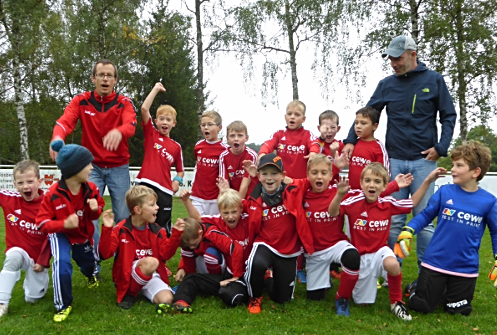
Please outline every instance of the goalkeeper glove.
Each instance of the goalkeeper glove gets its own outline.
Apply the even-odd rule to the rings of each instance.
[[[413,236],[414,232],[414,229],[408,226],[405,226],[398,237],[397,241],[394,247],[394,251],[395,255],[401,258],[404,258],[410,255],[412,234]]]
[[[488,276],[490,280],[494,281],[494,287],[496,287],[497,289],[497,254],[495,255],[494,256],[495,262]]]

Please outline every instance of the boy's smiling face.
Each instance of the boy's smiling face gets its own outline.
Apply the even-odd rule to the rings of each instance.
[[[18,170],[15,174],[14,179],[14,184],[17,190],[26,201],[31,201],[39,197],[38,190],[40,186],[41,182],[40,177],[39,179],[33,169],[28,169],[21,173]]]
[[[307,178],[311,184],[312,192],[316,193],[320,193],[325,191],[328,187],[332,177],[332,173],[329,165],[324,162],[319,162],[319,163],[311,165],[307,173]]]
[[[146,198],[141,206],[135,206],[135,213],[142,216],[140,217],[146,222],[150,223],[154,223],[156,220],[159,207],[158,206],[156,202],[156,200],[154,196],[150,196]]]
[[[375,202],[383,191],[387,188],[382,177],[377,175],[373,174],[371,170],[367,170],[361,179],[361,188],[365,195],[367,203]]]
[[[458,158],[460,159],[453,160],[452,164],[451,173],[453,179],[453,183],[465,188],[471,183],[476,184],[476,179],[479,175],[482,169],[478,168],[471,170],[469,164],[462,158]]]
[[[267,165],[258,170],[258,174],[259,180],[267,193],[272,194],[276,192],[280,186],[284,178],[284,173],[281,172],[276,166],[272,165]]]

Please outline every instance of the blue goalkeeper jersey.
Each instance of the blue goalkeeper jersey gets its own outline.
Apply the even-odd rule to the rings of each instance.
[[[487,225],[490,232],[494,254],[497,254],[497,200],[495,196],[480,188],[475,192],[466,192],[458,184],[443,185],[430,199],[426,208],[409,222],[408,226],[414,229],[416,234],[438,216],[437,226],[430,243],[424,255],[423,266],[439,272],[466,277],[477,277],[479,268],[479,251],[481,240]]]

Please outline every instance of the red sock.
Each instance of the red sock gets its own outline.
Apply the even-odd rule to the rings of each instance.
[[[397,301],[402,301],[402,273],[398,274],[400,275],[394,276],[393,276],[389,274],[387,275],[389,290],[390,300],[391,304],[395,303]]]
[[[143,273],[139,267],[140,266],[136,266],[134,271],[131,275],[130,286],[129,286],[127,294],[131,295],[136,297],[143,287],[144,286],[151,280],[152,276],[147,276]]]
[[[342,267],[341,277],[340,282],[336,296],[336,300],[340,297],[346,299],[350,299],[354,288],[358,280],[359,276],[359,270],[351,270],[347,268]]]
[[[302,254],[300,254],[297,259],[297,270],[303,270],[303,265],[304,255]]]
[[[222,259],[218,259],[216,256],[206,252],[204,255],[205,264],[208,272],[210,274],[222,274],[222,268],[220,262],[222,262]]]

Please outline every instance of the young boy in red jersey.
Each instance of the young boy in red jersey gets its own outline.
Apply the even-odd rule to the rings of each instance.
[[[381,113],[372,107],[364,107],[356,112],[355,126],[355,130],[358,140],[350,159],[349,170],[349,175],[348,177],[351,189],[361,189],[360,178],[363,169],[372,162],[379,162],[386,168],[389,174],[389,159],[386,149],[381,141],[374,138],[374,133],[378,126]]]
[[[384,270],[388,273],[389,290],[391,307],[391,312],[401,319],[406,320],[412,319],[402,300],[402,291],[401,287],[402,277],[400,266],[393,252],[387,245],[391,216],[399,214],[408,214],[421,200],[431,182],[435,181],[439,175],[447,171],[442,168],[437,168],[424,180],[422,185],[411,199],[397,200],[392,197],[381,197],[380,195],[386,188],[389,178],[388,172],[384,166],[377,162],[373,162],[364,168],[360,178],[362,192],[343,200],[350,188],[348,179],[342,179],[337,186],[337,194],[330,203],[329,214],[334,217],[340,215],[347,215],[349,219],[351,242],[358,250],[361,256],[359,278],[353,291],[353,299],[356,304],[370,304],[375,302],[377,280]]]
[[[15,165],[13,172],[16,192],[0,190],[0,206],[3,210],[5,225],[5,239],[6,245],[4,266],[0,274],[0,318],[8,312],[8,307],[15,283],[20,279],[20,269],[26,272],[24,283],[25,302],[34,303],[45,295],[49,280],[47,267],[49,266],[50,250],[46,233],[40,232],[35,223],[38,212],[43,196],[43,191],[39,189],[40,179],[39,164],[31,160],[23,160]]]
[[[72,271],[71,256],[75,260],[86,279],[88,288],[96,288],[99,284],[95,275],[97,258],[93,246],[94,225],[91,221],[98,219],[105,204],[96,185],[88,181],[92,168],[93,155],[84,147],[73,144],[65,145],[62,141],[58,140],[51,143],[51,148],[58,153],[56,163],[62,174],[61,180],[51,186],[44,197],[36,220],[39,230],[49,233],[52,254],[54,259],[52,267],[52,277],[54,292],[54,304],[57,310],[53,320],[58,323],[65,320],[71,312],[73,299],[72,292]]]
[[[236,241],[230,237],[216,226],[208,223],[198,221],[191,218],[186,218],[184,232],[181,238],[181,257],[180,268],[176,277],[176,281],[181,282],[174,297],[173,305],[169,306],[165,305],[160,306],[164,312],[175,311],[182,313],[192,313],[193,309],[190,307],[197,294],[218,295],[220,288],[226,286],[230,283],[238,280],[243,274],[243,247]],[[209,272],[201,271],[197,274],[195,269],[199,267],[201,258],[206,258],[204,266],[210,267]],[[208,264],[211,262],[207,258],[210,254],[215,264]],[[224,259],[223,264],[217,263],[218,259]],[[229,302],[229,304],[237,304],[242,302]]]
[[[222,119],[218,112],[212,111],[207,111],[202,114],[200,127],[205,139],[197,142],[194,148],[194,153],[196,162],[195,171],[195,177],[192,188],[192,194],[191,198],[194,205],[201,215],[213,215],[218,213],[216,200],[219,193],[217,185],[217,179],[219,175],[219,155],[229,147],[219,139],[218,135],[222,128]]]
[[[219,160],[219,175],[224,178],[227,179],[231,188],[239,192],[241,197],[244,198],[246,194],[250,194],[251,189],[249,189],[250,182],[250,178],[243,168],[243,160],[252,160],[256,165],[257,159],[257,153],[253,150],[245,145],[249,138],[246,125],[241,121],[234,121],[227,126],[227,141],[230,148],[221,153]]]
[[[142,185],[131,187],[126,194],[126,202],[131,216],[114,226],[114,216],[111,210],[104,211],[100,250],[103,260],[115,256],[113,267],[113,280],[116,286],[117,305],[125,310],[131,308],[139,291],[154,304],[171,303],[173,299],[173,295],[169,283],[165,262],[174,256],[179,245],[184,223],[183,219],[178,219],[173,228],[169,239],[165,230],[155,223],[158,210],[157,196],[153,190]]]
[[[258,177],[259,181],[249,197],[247,206],[250,212],[249,219],[249,241],[253,246],[247,262],[245,277],[250,297],[249,308],[249,313],[260,313],[266,271],[272,266],[273,272],[273,285],[269,289],[270,298],[278,303],[283,303],[291,300],[293,293],[296,275],[296,264],[297,258],[302,252],[302,245],[310,255],[314,250],[311,232],[302,207],[302,198],[304,190],[304,182],[297,180],[288,185],[282,182],[285,176],[282,159],[273,153],[261,156],[257,169],[251,161],[244,162],[246,169],[254,179]]]
[[[150,108],[156,95],[160,92],[166,91],[161,83],[156,83],[154,87],[143,103],[141,108],[143,132],[144,132],[144,161],[135,181],[135,183],[144,185],[154,190],[157,195],[157,204],[159,208],[156,221],[160,226],[166,229],[168,236],[170,236],[171,232],[172,195],[178,191],[180,185],[183,181],[184,173],[183,161],[181,145],[170,138],[170,133],[172,129],[176,124],[176,111],[171,105],[162,105],[157,109],[155,122],[157,129],[153,125],[150,113]],[[176,175],[171,181],[171,169],[174,165],[176,169]]]
[[[319,124],[317,128],[321,135],[317,140],[320,147],[320,153],[326,155],[332,163],[334,161],[335,153],[336,151],[340,155],[344,146],[343,142],[335,139],[336,135],[340,129],[339,122],[339,117],[337,113],[331,110],[326,110],[319,115]],[[331,181],[333,183],[339,180],[339,170],[334,167],[333,174]]]

